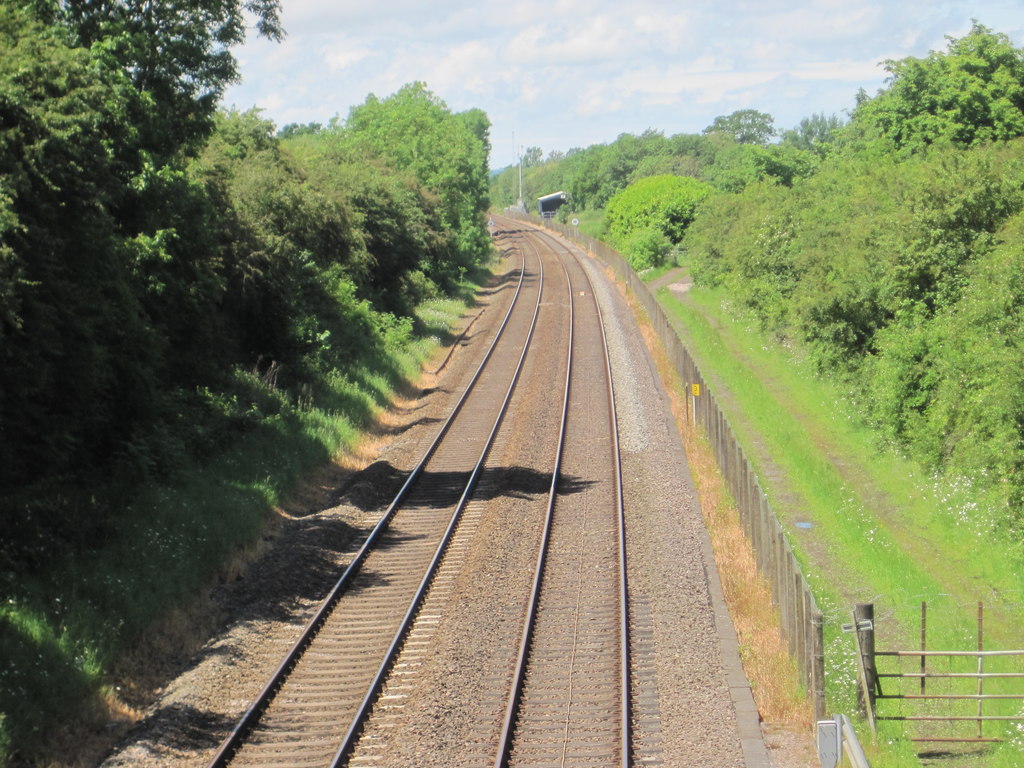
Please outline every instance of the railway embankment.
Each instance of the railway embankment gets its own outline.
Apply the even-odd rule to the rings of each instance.
[[[843,631],[857,602],[875,604],[878,647],[888,650],[926,647],[965,654],[975,650],[1018,650],[1021,597],[1017,548],[1004,534],[973,524],[968,485],[954,486],[931,475],[909,459],[883,448],[842,386],[818,377],[806,360],[758,333],[755,323],[743,320],[724,292],[693,288],[685,268],[654,277],[649,288],[673,336],[681,340],[700,367],[705,387],[713,392],[745,461],[749,462],[822,611],[825,708],[831,713],[858,711],[856,650],[853,635]],[[897,678],[882,681],[885,694],[906,697],[896,700],[877,697],[878,736],[862,721],[859,726],[870,757],[880,765],[915,766],[942,759],[944,765],[1010,766],[1020,761],[1016,738],[1021,686],[1013,681],[1021,669],[985,663],[984,694],[979,700],[979,656],[972,656],[973,669],[929,668],[929,674],[951,674],[968,680],[969,692],[935,680],[927,685],[928,701],[921,674],[889,659],[882,672],[912,678],[913,691]],[[683,393],[693,406],[693,391]]]

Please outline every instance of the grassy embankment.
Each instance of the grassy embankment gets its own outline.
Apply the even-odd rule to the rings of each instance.
[[[196,614],[189,609],[217,580],[259,546],[273,510],[306,473],[352,447],[405,383],[413,380],[466,307],[475,286],[464,285],[464,299],[429,301],[419,308],[417,328],[412,337],[367,359],[354,360],[349,370],[330,376],[318,394],[298,404],[255,377],[245,382],[255,404],[252,411],[273,416],[255,419],[226,448],[197,465],[178,470],[164,483],[141,488],[116,511],[115,523],[99,546],[42,564],[31,574],[5,574],[7,600],[0,607],[0,764],[70,764],[83,748],[76,739],[91,727],[101,729],[111,716],[131,720],[131,692],[116,690],[112,670],[157,635],[164,648],[201,641],[204,628],[191,626]],[[47,729],[71,722],[79,723],[74,745],[55,742]],[[224,405],[237,410],[239,402]]]
[[[826,615],[827,704],[831,711],[852,713],[856,709],[853,640],[841,631],[855,602],[875,602],[878,649],[918,648],[921,601],[928,602],[928,645],[934,649],[975,649],[978,600],[985,601],[985,648],[1020,647],[1021,569],[1015,546],[971,525],[971,500],[963,488],[939,486],[910,462],[878,449],[875,437],[861,423],[842,389],[816,378],[798,356],[771,343],[731,316],[723,294],[697,289],[680,297],[663,288],[658,294],[711,383],[786,529]],[[900,724],[880,723],[878,739],[862,736],[875,766],[917,766],[917,749],[904,738],[906,734]],[[1020,749],[1011,743],[967,757],[968,764],[993,768],[1020,764]],[[960,662],[933,661],[932,669],[976,672],[976,658]],[[1018,681],[986,681],[985,693],[1007,693],[1024,689]],[[986,702],[985,714],[1016,714],[1021,702]],[[881,714],[914,714],[922,709],[883,701]],[[1009,736],[1017,731],[1001,722],[985,728],[986,735]],[[986,661],[986,672],[1011,668],[1012,662]],[[972,735],[973,724],[955,726],[957,734]],[[957,706],[956,714],[974,714],[973,704]],[[973,693],[973,680],[959,690]],[[944,690],[931,682],[929,692]],[[903,670],[915,671],[916,659]]]

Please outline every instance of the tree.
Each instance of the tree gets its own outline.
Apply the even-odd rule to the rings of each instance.
[[[704,134],[720,133],[730,137],[738,143],[743,144],[766,145],[776,134],[773,117],[769,114],[750,109],[735,111],[729,115],[716,117],[712,124],[703,130]]]
[[[526,148],[522,155],[521,161],[524,168],[527,168],[538,165],[543,161],[543,152],[541,148],[536,146],[532,146]]]
[[[481,110],[455,114],[420,81],[403,86],[397,93],[384,99],[370,95],[364,104],[352,108],[343,127],[335,129],[367,155],[376,157],[395,169],[411,173],[418,183],[442,200],[443,227],[454,233],[459,257],[454,264],[440,265],[434,277],[444,283],[454,277],[458,270],[476,264],[491,246],[483,215],[489,206],[488,185],[489,121]]]
[[[73,466],[89,466],[107,458],[118,435],[130,431],[140,413],[150,408],[152,375],[162,342],[149,332],[131,271],[134,245],[123,237],[109,208],[123,193],[111,147],[133,133],[128,114],[133,90],[121,73],[103,68],[101,52],[68,46],[62,30],[45,27],[20,10],[4,3],[0,8],[0,160],[0,293],[4,298],[0,338],[0,488],[11,489],[40,478],[54,483]]]
[[[823,113],[815,113],[809,117],[803,118],[798,126],[783,133],[782,144],[814,152],[820,156],[826,153],[826,147],[833,142],[837,131],[844,125],[844,121],[835,114],[827,116]]]
[[[317,122],[311,122],[307,124],[293,123],[285,124],[277,133],[277,137],[281,139],[286,139],[301,135],[309,135],[319,133],[323,127],[321,123]]]
[[[931,52],[927,57],[885,61],[885,67],[890,74],[888,87],[869,99],[860,99],[853,115],[854,125],[869,133],[876,133],[890,140],[897,146],[917,151],[941,139],[960,146],[1024,136],[1024,52],[1013,47],[1008,38],[974,22],[969,34],[960,39],[948,38],[947,52]]]
[[[705,183],[689,177],[662,175],[644,178],[630,185],[609,200],[606,213],[606,221],[613,243],[624,249],[637,269],[658,265],[668,245],[680,242],[687,227],[694,219],[697,207],[709,193],[711,188]]]
[[[718,150],[712,164],[702,170],[701,177],[719,189],[728,192],[739,192],[748,185],[764,178],[788,186],[797,178],[809,176],[814,170],[816,158],[814,154],[787,144],[778,145],[734,144],[726,139],[726,144]]]
[[[121,0],[117,2],[96,2],[92,0],[35,0],[32,7],[46,24],[60,24],[72,31],[74,44],[88,48],[99,46],[108,61],[122,68],[140,94],[145,95],[146,114],[139,127],[140,147],[162,159],[174,154],[182,145],[192,145],[208,134],[215,111],[226,86],[238,80],[237,62],[228,49],[245,41],[246,14],[253,16],[258,34],[273,40],[281,40],[280,0]]]

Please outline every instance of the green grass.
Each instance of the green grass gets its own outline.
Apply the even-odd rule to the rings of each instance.
[[[462,299],[433,300],[419,307],[415,333],[400,345],[357,362],[349,370],[326,373],[310,396],[295,401],[249,374],[238,372],[234,395],[218,395],[217,402],[245,424],[227,444],[200,462],[174,472],[170,482],[147,484],[121,499],[113,499],[112,522],[94,545],[36,565],[30,572],[0,574],[0,765],[45,759],[48,728],[78,717],[111,685],[108,675],[118,655],[172,609],[186,605],[208,585],[231,555],[260,536],[270,511],[304,475],[356,441],[379,407],[386,405],[400,383],[413,378],[465,308],[473,286],[465,286]]]
[[[570,224],[574,218],[580,220],[579,229],[581,233],[600,240],[606,234],[605,223],[605,213],[604,209],[588,209],[581,212],[573,212],[566,215],[565,220],[565,224]]]
[[[874,602],[879,649],[918,647],[920,602],[928,602],[928,637],[930,648],[970,650],[975,647],[977,602],[984,600],[986,648],[1018,648],[1020,644],[1022,572],[1018,544],[1003,540],[970,518],[971,500],[966,484],[928,478],[915,464],[878,448],[877,438],[863,425],[841,386],[818,379],[796,353],[775,345],[730,312],[725,295],[695,288],[682,300],[665,290],[658,297],[683,329],[683,336],[708,379],[782,521],[826,615],[827,693],[830,710],[848,712],[855,710],[855,665],[851,638],[840,631],[855,602]],[[878,766],[918,765],[899,725],[883,724],[873,752]],[[992,750],[978,765],[999,766],[1018,764],[1022,756],[1014,746]],[[1015,714],[1021,704],[986,704],[986,714]],[[1024,684],[986,684],[986,693],[1024,691]],[[884,713],[895,714],[896,706],[883,702]],[[1005,726],[992,726],[992,735],[1003,735]]]

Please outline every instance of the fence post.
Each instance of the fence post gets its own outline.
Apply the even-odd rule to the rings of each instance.
[[[873,733],[876,731],[875,714],[875,699],[877,680],[877,674],[875,662],[874,621],[874,606],[870,603],[865,604],[857,604],[853,613],[854,624],[853,631],[856,642],[858,667],[858,703],[862,712],[866,717]]]
[[[813,649],[812,701],[815,719],[821,719],[825,717],[826,708],[825,695],[824,628],[824,615],[815,607],[811,618]]]
[[[801,682],[805,687],[809,687],[810,679],[808,674],[807,615],[807,590],[802,574],[797,570],[794,581],[795,615],[795,636],[797,643],[796,654]]]

